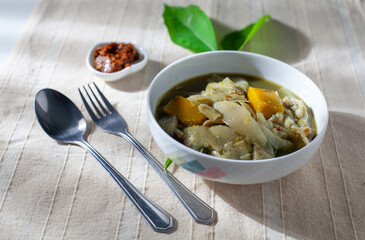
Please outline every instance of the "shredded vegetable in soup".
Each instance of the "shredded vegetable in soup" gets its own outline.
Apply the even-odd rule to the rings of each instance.
[[[176,86],[164,96],[158,107],[156,116],[161,127],[171,136],[185,145],[198,151],[215,156],[229,159],[254,160],[272,158],[288,154],[305,146],[316,136],[315,124],[312,112],[301,99],[287,89],[264,79],[252,76],[231,74],[212,74],[188,80]]]

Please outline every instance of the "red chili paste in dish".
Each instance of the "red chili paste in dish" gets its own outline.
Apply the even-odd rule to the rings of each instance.
[[[94,51],[95,59],[95,69],[102,72],[108,73],[120,71],[126,67],[130,66],[132,62],[138,60],[139,56],[133,45],[130,42],[129,44],[113,42],[99,47]]]

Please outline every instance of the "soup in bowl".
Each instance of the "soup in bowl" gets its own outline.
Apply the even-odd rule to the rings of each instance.
[[[192,55],[169,65],[154,78],[148,91],[147,106],[149,127],[156,142],[163,152],[177,164],[189,171],[209,180],[237,184],[250,184],[271,181],[287,175],[299,168],[314,155],[323,139],[328,121],[328,111],[326,102],[320,90],[309,78],[294,68],[277,60],[257,54],[233,51],[217,51]]]

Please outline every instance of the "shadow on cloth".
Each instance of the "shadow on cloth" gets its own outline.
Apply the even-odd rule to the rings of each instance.
[[[289,63],[295,63],[307,57],[311,49],[311,45],[309,39],[301,32],[297,29],[295,29],[277,20],[273,19],[262,26],[262,27],[252,39],[248,43],[243,50],[249,49],[253,52],[275,58],[284,62]]]
[[[160,62],[152,60],[148,60],[147,64],[144,69],[138,72],[125,77],[125,78],[119,80],[114,82],[107,82],[107,84],[111,87],[120,91],[129,92],[135,92],[142,91],[148,89],[149,86],[153,79],[165,66]],[[148,73],[146,72],[149,71]]]
[[[340,211],[349,215],[347,201],[351,202],[350,206],[355,228],[361,226],[361,218],[365,215],[365,211],[358,196],[365,196],[365,179],[362,175],[365,171],[365,166],[362,161],[365,151],[363,144],[365,136],[365,117],[341,112],[330,112],[330,117],[332,124],[329,124],[321,149],[307,164],[291,174],[279,180],[261,184],[245,185],[232,185],[204,180],[205,184],[214,191],[225,202],[242,214],[261,224],[265,224],[267,231],[272,231],[299,239],[335,239],[335,231],[338,236],[354,236],[348,216],[341,217]],[[342,142],[351,142],[352,148],[346,150]],[[334,222],[342,222],[343,226],[334,227]],[[350,200],[346,200],[343,183]],[[339,160],[342,164],[343,177],[341,174]],[[332,202],[341,201],[337,205]],[[330,201],[333,205],[331,210]],[[361,231],[357,230],[358,236]],[[343,182],[342,177],[347,181]],[[337,143],[333,143],[335,138]],[[338,152],[336,157],[336,147]]]
[[[269,56],[287,63],[295,63],[305,58],[309,54],[311,47],[309,39],[301,32],[297,29],[295,29],[277,20],[273,19],[263,25],[261,29],[256,33],[243,49],[243,51],[247,51]],[[235,30],[214,19],[211,20],[216,33],[217,42],[220,43],[224,36]]]

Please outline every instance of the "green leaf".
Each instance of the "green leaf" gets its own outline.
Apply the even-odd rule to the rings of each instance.
[[[262,26],[266,21],[267,20],[271,19],[271,15],[266,15],[262,17],[255,23],[253,23],[247,26],[241,30],[232,32],[226,35],[221,42],[221,46],[223,50],[236,50],[240,51]]]
[[[198,6],[192,5],[185,7],[172,7],[165,5],[163,16],[171,39],[174,43],[190,50],[194,52],[202,52],[209,51],[218,50],[215,35],[212,24],[210,20],[207,16]]]
[[[164,166],[164,170],[168,170],[166,169],[171,165],[173,161],[169,158],[167,158],[167,159]]]

